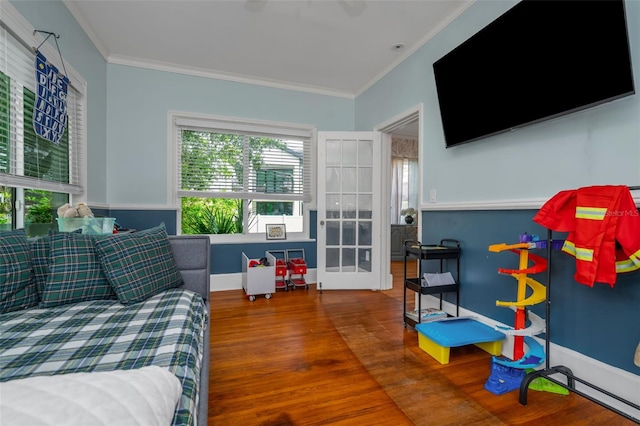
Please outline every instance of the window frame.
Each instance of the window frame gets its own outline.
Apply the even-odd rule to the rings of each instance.
[[[69,181],[58,183],[51,181],[25,179],[21,176],[8,174],[2,176],[2,181],[0,185],[10,188],[44,190],[68,195],[70,202],[75,203],[86,200],[87,176],[87,82],[83,77],[65,58],[61,58],[58,49],[48,42],[43,44],[45,37],[35,31],[31,24],[8,2],[0,1],[0,36],[4,39],[10,36],[28,52],[37,46],[50,63],[66,74],[69,80],[69,89],[74,91],[75,102],[67,106],[70,112],[69,123],[71,125],[71,112],[75,117],[73,132],[68,132],[69,142]],[[22,205],[16,205],[14,214],[16,215],[15,228],[24,226],[25,211]],[[9,73],[12,83],[22,85],[17,77]],[[33,59],[34,64],[32,73],[35,87],[35,53]]]
[[[245,126],[256,127],[263,127],[272,133],[305,132],[309,133],[309,159],[310,175],[308,193],[312,199],[303,202],[303,232],[287,232],[287,241],[310,241],[310,216],[309,212],[315,208],[316,192],[315,176],[316,164],[317,131],[316,126],[233,117],[172,111],[168,114],[168,191],[167,198],[176,211],[176,231],[178,235],[182,234],[181,223],[181,198],[178,194],[179,190],[179,174],[180,166],[177,161],[180,157],[178,138],[178,129],[185,125],[177,123],[192,122],[197,123],[198,127],[206,128],[223,133],[225,129],[220,123],[236,128],[241,128]],[[266,231],[256,233],[238,234],[209,234],[210,241],[220,243],[235,243],[266,242]]]

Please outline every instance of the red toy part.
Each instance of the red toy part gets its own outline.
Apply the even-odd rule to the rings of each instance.
[[[256,260],[251,260],[248,265],[250,267],[256,267],[260,265],[260,261]]]
[[[286,261],[283,259],[277,259],[276,262],[276,270],[275,272],[276,276],[280,276],[282,277],[286,276],[287,272],[287,268]]]
[[[307,270],[307,265],[305,260],[301,258],[293,258],[288,260],[288,267],[291,274],[306,274]]]

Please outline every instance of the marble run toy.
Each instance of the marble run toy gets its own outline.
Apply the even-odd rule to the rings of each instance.
[[[508,245],[504,243],[489,246],[489,251],[495,252],[510,251],[519,255],[519,268],[515,269],[499,268],[497,273],[510,275],[516,279],[518,284],[517,295],[517,300],[512,302],[496,301],[496,305],[507,307],[511,306],[516,308],[514,330],[516,331],[525,329],[526,319],[526,307],[546,301],[546,287],[527,275],[540,273],[546,270],[547,264],[546,258],[528,252],[533,248],[538,248],[536,242],[520,242],[520,243]],[[514,346],[513,359],[518,360],[524,356],[524,335],[516,333],[506,333],[514,336]],[[532,290],[532,294],[528,297],[526,297],[528,287]],[[533,266],[528,266],[530,259],[533,263]]]
[[[526,369],[538,367],[545,359],[544,348],[532,337],[545,331],[546,327],[545,320],[527,310],[527,307],[544,302],[546,298],[546,287],[539,282],[528,276],[528,274],[537,274],[546,270],[547,262],[545,258],[529,252],[530,249],[542,248],[546,247],[547,241],[540,241],[525,233],[517,244],[510,244],[502,243],[489,246],[489,251],[494,252],[511,251],[519,256],[519,269],[498,268],[498,273],[513,276],[518,284],[516,301],[496,301],[497,306],[508,307],[515,311],[514,328],[497,327],[501,332],[514,337],[513,355],[512,359],[496,356],[492,356],[492,372],[484,388],[498,395],[519,388]],[[531,325],[526,328],[526,320],[528,316]],[[531,290],[530,294],[527,298],[527,287]],[[529,350],[525,353],[524,348],[525,344]],[[530,267],[529,261],[533,262]]]

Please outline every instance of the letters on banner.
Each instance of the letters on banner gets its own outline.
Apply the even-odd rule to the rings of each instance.
[[[37,91],[33,114],[33,124],[36,134],[41,137],[54,143],[59,144],[66,127],[67,121],[67,95],[69,80],[67,76],[62,75],[54,65],[48,63],[45,57],[41,52],[37,51],[35,64],[36,68],[36,75]]]

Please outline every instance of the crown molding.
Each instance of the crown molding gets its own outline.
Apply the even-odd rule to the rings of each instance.
[[[67,0],[63,0],[63,4],[64,4],[94,45],[96,48],[106,61],[109,57],[110,53],[102,41],[95,32],[75,3]]]
[[[280,89],[304,92],[328,96],[354,99],[354,95],[346,92],[317,87],[293,84],[274,80],[260,79],[253,77],[192,67],[187,67],[180,65],[156,61],[146,60],[120,55],[110,55],[107,60],[108,63],[173,73],[234,82],[268,87]]]
[[[234,82],[309,93],[349,99],[355,99],[355,94],[347,92],[312,86],[294,84],[280,81],[264,79],[258,79],[254,77],[199,68],[187,67],[177,64],[147,60],[112,54],[93,29],[74,2],[67,0],[62,1],[107,63],[186,75]]]
[[[405,51],[392,63],[379,73],[372,79],[358,90],[354,95],[356,97],[362,94],[389,73],[401,63],[423,46],[472,5],[477,0],[467,0],[462,4],[444,20],[443,20],[411,48]]]

